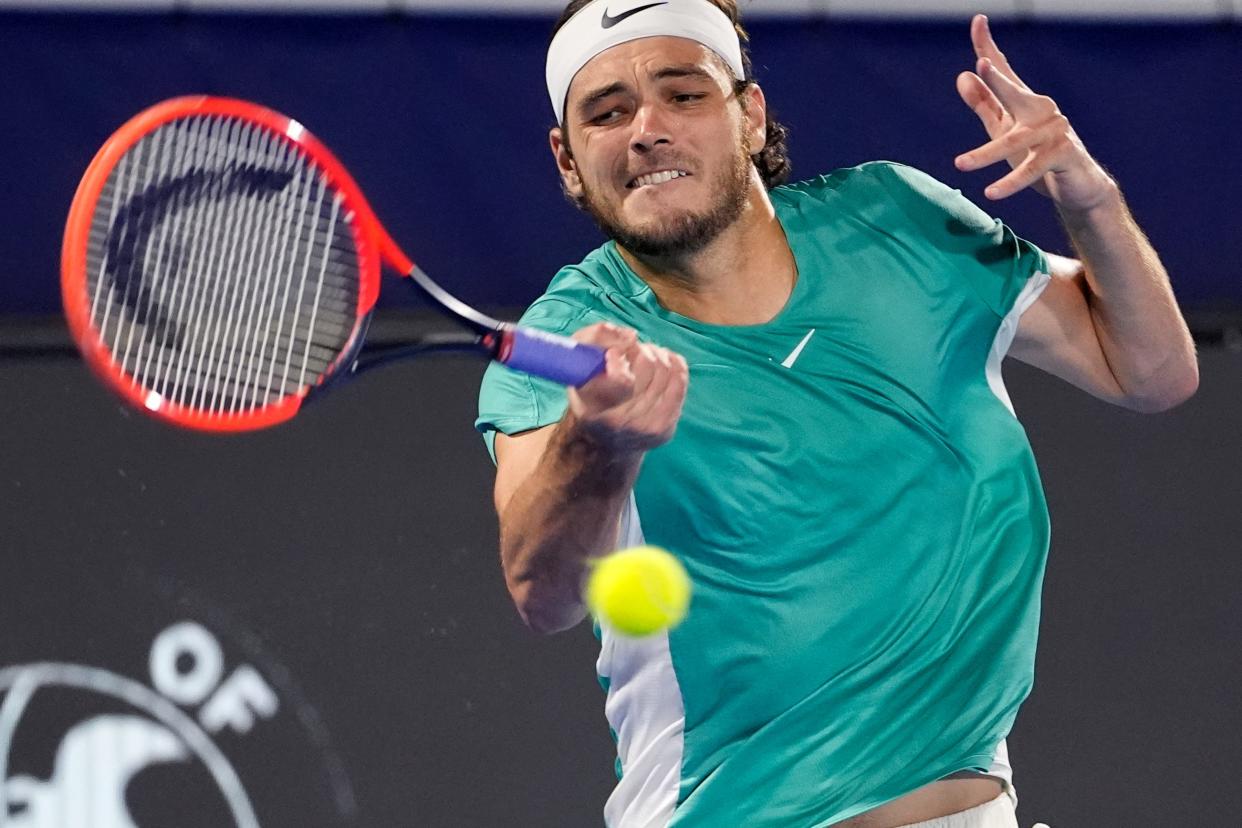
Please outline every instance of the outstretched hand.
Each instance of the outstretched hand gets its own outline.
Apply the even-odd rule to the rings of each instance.
[[[1035,93],[1019,78],[995,43],[984,15],[976,15],[971,22],[971,36],[977,59],[975,72],[962,72],[957,79],[958,94],[982,121],[991,141],[956,158],[956,168],[965,171],[978,170],[1004,160],[1012,167],[1012,172],[990,185],[984,192],[990,200],[1002,200],[1030,186],[1053,200],[1061,210],[1072,213],[1085,212],[1107,201],[1117,189],[1114,181],[1092,157],[1052,98]]]

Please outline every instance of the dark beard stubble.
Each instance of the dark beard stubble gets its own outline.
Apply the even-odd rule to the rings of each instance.
[[[714,203],[705,213],[697,214],[688,211],[652,230],[638,230],[622,226],[612,212],[602,207],[584,183],[584,198],[577,200],[579,207],[589,214],[604,233],[627,250],[639,256],[657,258],[681,258],[702,250],[740,217],[747,205],[751,159],[741,152],[740,147],[733,163],[720,172],[713,189],[718,195]]]

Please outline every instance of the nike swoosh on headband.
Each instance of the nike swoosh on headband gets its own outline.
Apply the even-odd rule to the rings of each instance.
[[[601,21],[601,26],[606,29],[614,26],[626,19],[642,11],[659,6],[668,4],[667,0],[664,2],[657,2],[635,8],[615,16],[610,15],[607,7],[605,7]]]

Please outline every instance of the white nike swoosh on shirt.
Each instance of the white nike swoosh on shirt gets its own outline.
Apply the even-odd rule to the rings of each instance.
[[[795,348],[785,359],[781,364],[786,368],[791,368],[794,364],[816,331],[816,329],[811,329]]]

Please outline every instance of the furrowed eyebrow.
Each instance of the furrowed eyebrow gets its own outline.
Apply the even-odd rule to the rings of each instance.
[[[683,65],[681,66],[672,66],[663,68],[655,72],[652,77],[657,80],[662,80],[672,78],[692,78],[710,81],[716,80],[708,71],[696,65]]]
[[[577,109],[580,114],[585,115],[600,101],[612,95],[625,90],[625,85],[620,82],[615,82],[607,86],[596,90],[585,96],[577,105]]]
[[[687,64],[665,67],[658,70],[651,75],[652,79],[659,80],[682,78],[691,78],[710,82],[714,82],[715,78],[706,70],[695,64]],[[618,81],[593,91],[583,97],[576,107],[580,115],[587,115],[592,108],[600,101],[616,93],[625,91],[628,87],[623,83]]]

